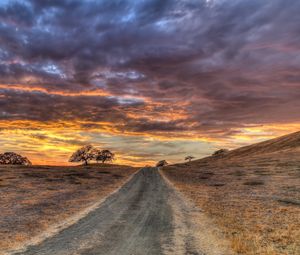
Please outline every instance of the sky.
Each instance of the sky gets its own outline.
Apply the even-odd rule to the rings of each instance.
[[[7,1],[0,0],[0,152],[13,151],[28,157],[35,164],[65,165],[72,152],[84,145],[91,144],[103,149],[109,149],[116,153],[117,164],[146,165],[164,159],[172,163],[183,161],[186,154],[201,158],[220,148],[234,148],[300,130],[300,1],[286,0],[133,0],[51,0],[31,0]]]

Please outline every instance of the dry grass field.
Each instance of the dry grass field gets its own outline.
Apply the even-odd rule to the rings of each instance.
[[[123,184],[139,168],[134,168],[126,166],[110,165],[96,165],[70,167],[34,166],[30,167],[18,166],[0,166],[0,203],[1,207],[0,218],[0,253],[16,247],[47,230],[51,226],[63,221],[99,201]]]
[[[281,254],[300,254],[300,131],[293,134],[250,146],[245,147],[229,152],[225,157],[210,157],[188,163],[169,166],[163,169],[164,175],[181,191],[189,198],[202,208],[205,213],[217,224],[231,243],[232,248],[239,254]]]

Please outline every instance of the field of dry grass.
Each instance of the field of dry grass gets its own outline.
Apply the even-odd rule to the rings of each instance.
[[[270,153],[256,152],[255,146],[240,150],[242,155],[235,151],[230,156],[222,158],[208,158],[188,163],[165,167],[162,173],[181,191],[203,209],[206,214],[218,225],[229,240],[234,251],[240,254],[281,254],[300,254],[300,145],[299,134],[292,147],[286,147],[282,150],[275,150]]]
[[[134,168],[126,166],[108,165],[90,165],[88,166],[66,167],[34,166],[30,167],[18,166],[0,166],[0,203],[1,207],[0,218],[0,251],[4,252],[21,244],[33,237],[40,234],[50,226],[66,219],[81,211],[97,202],[122,185],[139,168]]]

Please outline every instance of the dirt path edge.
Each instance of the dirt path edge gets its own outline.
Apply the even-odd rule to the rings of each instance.
[[[112,195],[118,192],[124,185],[132,180],[136,174],[138,174],[141,169],[140,169],[134,173],[127,178],[119,187],[96,202],[82,210],[78,212],[71,217],[52,226],[42,233],[24,242],[19,244],[18,246],[13,249],[1,251],[3,255],[13,255],[17,253],[24,252],[30,246],[32,246],[37,245],[41,243],[45,240],[57,234],[61,231],[75,224],[90,213],[97,209],[98,208]]]
[[[186,236],[188,233],[182,233],[181,229],[189,229],[190,233],[192,239],[193,238],[195,243],[199,244],[203,253],[209,255],[235,255],[230,246],[230,242],[225,238],[221,231],[205,213],[200,208],[196,206],[190,198],[188,198],[181,192],[176,187],[167,177],[164,173],[162,169],[157,170],[168,186],[175,191],[175,195],[180,199],[176,199],[176,201],[180,201],[183,203],[180,205],[174,205],[173,209],[175,213],[174,218],[176,227],[175,240],[179,247],[183,242],[181,236]],[[184,224],[188,224],[188,228],[183,228],[182,225]],[[183,207],[185,210],[179,210],[178,211],[178,207]],[[182,215],[182,211],[185,213]]]

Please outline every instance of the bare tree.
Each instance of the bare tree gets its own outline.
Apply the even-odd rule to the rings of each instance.
[[[160,168],[161,167],[168,165],[168,162],[166,160],[163,160],[159,161],[156,165],[156,167]]]
[[[32,165],[32,163],[28,160],[29,159],[13,152],[6,152],[2,154],[0,154],[0,164],[20,165]]]
[[[108,162],[112,162],[115,158],[115,154],[113,153],[109,150],[101,150],[103,151],[98,151],[98,152],[95,159],[96,159],[97,162],[100,161],[103,163]]]
[[[188,160],[190,162],[192,162],[190,161],[196,157],[191,156],[187,156],[186,158],[185,156],[185,160]]]
[[[84,162],[85,165],[88,165],[88,162],[91,160],[95,159],[96,155],[98,154],[98,150],[91,145],[87,145],[83,147],[77,150],[77,151],[73,153],[69,160],[69,162]]]

